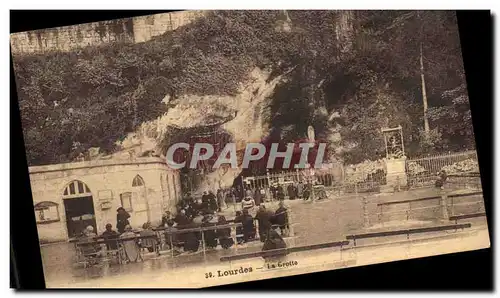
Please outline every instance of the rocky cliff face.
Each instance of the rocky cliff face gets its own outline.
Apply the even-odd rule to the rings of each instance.
[[[116,158],[132,158],[152,152],[162,152],[167,148],[160,148],[164,138],[168,136],[169,130],[176,128],[188,128],[206,125],[215,119],[230,118],[230,120],[221,126],[226,131],[230,133],[239,151],[244,149],[248,142],[260,142],[268,133],[269,127],[267,109],[272,94],[276,85],[286,79],[286,74],[268,80],[271,72],[256,68],[251,73],[249,80],[241,84],[240,92],[235,96],[207,96],[185,95],[172,101],[169,97],[164,98],[164,103],[171,106],[165,114],[157,119],[149,122],[143,123],[138,131],[130,134],[119,144],[123,150],[112,155]],[[239,170],[221,169],[207,175],[201,186],[201,189],[223,186],[229,186],[233,183],[233,179],[239,174]]]

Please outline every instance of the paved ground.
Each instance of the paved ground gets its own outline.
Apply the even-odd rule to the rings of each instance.
[[[124,280],[125,276],[164,276],[164,278],[174,278],[167,272],[181,272],[188,271],[200,275],[199,271],[204,271],[207,266],[222,266],[219,261],[221,256],[256,251],[260,251],[261,245],[257,243],[225,251],[221,249],[193,255],[183,255],[172,259],[170,252],[166,252],[161,256],[147,255],[143,263],[120,265],[102,265],[87,270],[74,266],[73,245],[66,243],[45,245],[41,248],[47,285],[59,287],[72,284],[84,284],[92,286],[103,286],[116,285]],[[364,226],[364,217],[362,196],[332,197],[327,200],[314,202],[305,202],[301,200],[285,201],[288,207],[295,237],[287,243],[291,246],[300,246],[341,240],[345,239],[345,235],[370,228]],[[393,201],[436,195],[439,191],[435,189],[426,189],[386,195],[368,195],[368,210],[371,215],[371,228],[379,228],[380,223],[375,221],[377,209],[376,202]],[[410,219],[412,220],[398,220],[385,223],[385,228],[399,228],[407,226],[432,224],[432,221]],[[227,218],[232,218],[231,214],[235,214],[233,205],[225,211]],[[266,204],[269,209],[274,210],[278,207],[276,202]],[[304,257],[317,254],[322,251],[301,254]],[[483,218],[477,225],[484,227],[485,223]],[[399,241],[399,239],[386,239],[386,241]]]

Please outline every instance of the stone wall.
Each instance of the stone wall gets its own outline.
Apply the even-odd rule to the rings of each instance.
[[[204,15],[204,11],[182,11],[178,12],[166,13],[139,17],[83,24],[16,33],[11,34],[11,49],[13,54],[24,54],[43,53],[53,51],[69,51],[90,46],[95,46],[113,42],[132,43],[143,42],[151,39],[151,38],[176,29],[181,26],[185,25]]]
[[[59,221],[54,222],[37,224],[40,241],[47,242],[68,240],[63,194],[64,190],[69,183],[75,180],[79,180],[87,185],[92,194],[97,225],[97,233],[103,233],[106,223],[116,224],[116,209],[121,206],[120,194],[127,192],[137,193],[139,188],[131,186],[133,180],[138,174],[143,178],[145,186],[145,196],[149,209],[145,212],[140,210],[132,211],[130,221],[133,228],[139,228],[149,218],[154,225],[159,223],[164,208],[174,209],[175,203],[181,196],[180,178],[178,172],[170,169],[160,158],[139,158],[133,161],[118,162],[114,161],[92,161],[33,167],[30,167],[30,181],[34,204],[45,201],[58,203]],[[101,205],[104,199],[109,199],[112,208],[102,210]],[[135,198],[131,204],[136,204]]]

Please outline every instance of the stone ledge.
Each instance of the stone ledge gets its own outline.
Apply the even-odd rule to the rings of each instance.
[[[120,160],[115,159],[113,160],[98,160],[78,162],[56,164],[40,166],[35,166],[29,167],[29,174],[50,172],[59,171],[63,171],[71,169],[79,169],[110,166],[123,165],[157,164],[168,167],[165,159],[154,157],[141,157],[139,158]]]

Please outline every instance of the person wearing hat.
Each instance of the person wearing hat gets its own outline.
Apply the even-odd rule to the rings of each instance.
[[[130,225],[130,223],[128,219],[130,218],[130,214],[122,207],[119,207],[117,210],[117,222],[116,227],[119,233],[121,234],[125,232],[125,227],[128,225]]]

